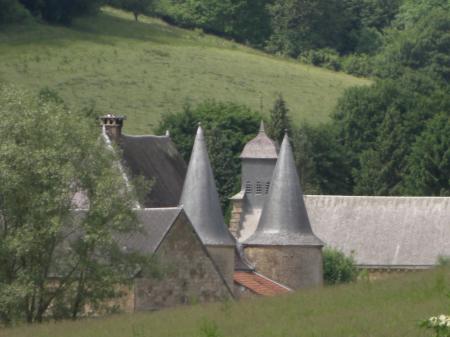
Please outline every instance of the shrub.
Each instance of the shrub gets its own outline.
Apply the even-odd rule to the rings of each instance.
[[[330,248],[325,248],[323,252],[324,268],[324,280],[326,284],[330,285],[335,284],[346,283],[355,281],[358,275],[358,270],[355,264],[354,256],[347,256],[342,252],[338,250]]]
[[[341,63],[339,54],[333,49],[327,48],[322,49],[313,49],[304,51],[299,55],[298,59],[304,63],[311,64],[317,66],[325,67],[325,68],[337,71],[341,69]]]
[[[420,324],[422,327],[433,330],[435,334],[434,335],[434,336],[439,337],[450,337],[450,316],[447,316],[442,314],[440,315],[435,317],[431,317]]]
[[[5,24],[14,23],[18,23],[22,22],[30,17],[29,12],[16,0],[0,0],[0,25]]]
[[[357,76],[368,76],[372,75],[373,71],[372,60],[370,56],[366,54],[352,54],[342,58],[341,62],[342,70],[350,74]]]

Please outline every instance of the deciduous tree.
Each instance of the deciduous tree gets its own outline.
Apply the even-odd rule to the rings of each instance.
[[[14,320],[41,321],[47,316],[60,318],[75,317],[82,313],[86,305],[96,309],[105,300],[116,296],[116,285],[128,281],[136,267],[134,256],[123,254],[113,237],[116,233],[131,231],[135,225],[135,219],[131,209],[133,203],[123,180],[114,163],[117,159],[112,151],[108,151],[99,135],[99,127],[82,113],[74,113],[47,93],[38,98],[31,94],[3,84],[0,88],[0,319],[6,323]],[[73,195],[82,190],[89,197],[89,210],[82,214],[71,210]]]

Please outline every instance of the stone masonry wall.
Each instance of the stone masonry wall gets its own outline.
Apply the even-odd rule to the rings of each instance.
[[[321,286],[323,283],[323,264],[321,247],[277,246],[250,246],[245,248],[245,253],[248,258],[256,266],[256,271],[275,281],[280,283],[292,289],[296,289],[315,286]]]
[[[154,310],[184,304],[222,300],[231,297],[231,290],[227,286],[190,224],[185,216],[181,214],[156,252],[157,260],[163,271],[163,275],[161,279],[143,277],[135,280],[135,310]]]
[[[207,246],[208,251],[225,280],[230,288],[233,289],[233,285],[234,281],[233,281],[235,258],[235,248],[232,246],[226,247],[228,246]]]

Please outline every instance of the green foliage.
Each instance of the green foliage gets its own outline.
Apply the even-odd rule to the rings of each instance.
[[[81,113],[75,113],[65,108],[55,96],[46,91],[38,97],[12,87],[1,85],[0,90],[0,309],[0,320],[6,323],[23,320],[30,322],[41,321],[46,317],[63,318],[76,318],[88,306],[92,309],[100,307],[104,300],[117,296],[116,285],[126,283],[136,268],[136,264],[146,260],[136,255],[125,255],[113,240],[113,234],[132,230],[136,224],[131,208],[134,203],[114,162],[117,160],[112,151],[107,151],[99,135],[98,125]],[[89,198],[90,207],[85,216],[70,211],[74,194],[83,190]]]
[[[407,160],[407,168],[408,174],[406,180],[406,190],[409,194],[418,195],[450,196],[450,179],[449,175],[450,169],[450,111],[446,110],[438,113],[426,123],[424,131],[419,135],[414,144],[410,155]]]
[[[241,171],[239,156],[246,142],[256,134],[261,117],[258,113],[252,111],[245,106],[232,103],[223,103],[212,101],[207,101],[194,107],[186,106],[182,112],[164,115],[158,127],[157,132],[162,133],[166,130],[170,130],[171,137],[184,158],[188,163],[192,148],[198,123],[201,122],[205,135],[210,159],[223,209],[227,209],[229,202],[228,198],[239,190],[239,175]]]
[[[445,150],[440,150],[437,144],[435,157],[412,155],[413,150],[418,153],[421,141],[414,145],[421,137],[417,138],[425,129],[426,122],[442,111],[449,110],[448,88],[442,87],[431,79],[418,73],[409,73],[396,80],[388,80],[378,81],[372,87],[362,88],[356,88],[348,91],[339,102],[334,119],[334,123],[338,130],[337,140],[345,147],[346,156],[350,159],[353,170],[352,174],[354,181],[353,192],[357,194],[374,195],[395,195],[414,194],[439,195],[447,190],[447,179],[443,173],[438,171],[433,173],[438,181],[433,184],[426,172],[422,171],[423,177],[417,181],[418,169],[423,170],[424,166],[431,166],[436,165],[445,171],[447,163]],[[439,129],[437,135],[437,142],[447,141],[446,130]],[[419,189],[417,184],[426,183]],[[423,149],[421,153],[430,149]]]
[[[338,53],[334,50],[329,48],[324,49],[308,50],[301,52],[298,58],[300,61],[317,66],[325,67],[326,68],[337,71],[341,69],[340,57]]]
[[[354,52],[365,53],[371,53],[379,49],[381,37],[380,31],[389,25],[397,12],[400,1],[368,0],[349,0],[345,1],[329,0],[298,1],[290,0],[276,0],[268,7],[271,15],[272,33],[267,45],[268,50],[296,57],[300,54],[304,54],[309,50],[325,48],[331,48],[342,54]]]
[[[399,12],[393,25],[401,29],[409,29],[413,27],[420,19],[437,9],[449,12],[450,8],[450,2],[447,0],[404,0],[399,10]]]
[[[397,78],[401,76],[405,73],[412,70],[419,71],[432,75],[448,84],[450,80],[450,8],[443,6],[438,6],[429,10],[427,6],[425,12],[421,12],[420,17],[409,25],[405,18],[399,26],[405,26],[404,30],[399,28],[389,30],[386,34],[384,48],[375,59],[376,63],[375,72],[378,76],[386,78]]]
[[[152,13],[154,1],[152,0],[112,0],[108,1],[109,5],[127,10],[133,13],[136,22],[138,19],[139,15]]]
[[[214,321],[210,321],[206,319],[204,319],[201,324],[200,330],[200,334],[201,333],[199,337],[220,337],[221,335],[219,328],[216,322]]]
[[[103,0],[19,0],[30,12],[31,14],[48,22],[55,23],[70,24],[75,17],[95,12],[99,7]]]
[[[350,54],[346,56],[341,58],[341,65],[343,70],[348,73],[357,76],[362,76],[360,77],[367,76],[365,77],[372,75],[373,71],[372,59],[369,55],[365,54]]]
[[[425,320],[420,323],[420,326],[431,330],[434,332],[434,336],[437,337],[450,337],[450,316],[448,316],[441,314],[442,315],[430,317],[429,319]]]
[[[291,138],[294,150],[294,154],[301,184],[305,193],[310,194],[332,194],[347,195],[352,193],[351,187],[351,166],[345,153],[345,149],[337,140],[336,129],[329,124],[324,124],[317,126],[313,126],[303,122],[300,127],[295,130]]]
[[[358,274],[358,270],[355,264],[355,259],[351,256],[347,256],[340,251],[330,248],[325,248],[323,251],[324,279],[325,283],[331,285],[335,284],[346,283],[356,281]]]
[[[286,132],[292,131],[291,120],[289,114],[289,110],[287,106],[286,102],[281,94],[279,94],[270,112],[270,118],[267,129],[269,137],[281,144],[281,143]]]
[[[243,42],[247,41],[255,45],[261,45],[267,38],[270,31],[270,26],[269,17],[266,8],[269,0],[182,0],[178,1],[162,0],[157,0],[156,11],[159,15],[178,25],[186,27],[196,27],[201,28],[208,32],[212,32],[221,35],[231,37]]]
[[[0,25],[4,24],[15,23],[20,23],[26,20],[30,16],[28,11],[16,0],[0,0]]]

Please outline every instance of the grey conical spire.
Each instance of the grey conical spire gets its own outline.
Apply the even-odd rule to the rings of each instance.
[[[312,231],[304,201],[291,147],[286,133],[282,143],[277,163],[275,167],[268,196],[265,201],[261,216],[256,231],[250,238],[245,241],[245,244],[268,245],[323,245],[322,241],[316,237]]]
[[[235,243],[225,224],[221,208],[213,174],[209,159],[203,132],[199,124],[183,188],[180,203],[188,216],[201,239],[204,244],[209,245],[234,245]]]

